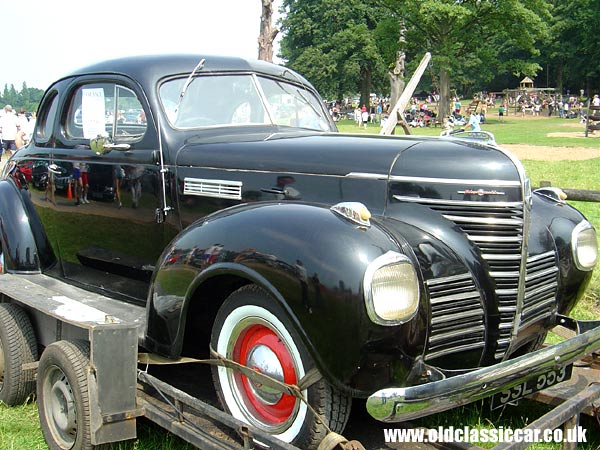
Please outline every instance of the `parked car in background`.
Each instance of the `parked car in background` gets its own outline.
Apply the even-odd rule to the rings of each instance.
[[[540,351],[547,332],[558,323],[574,323],[565,318],[585,291],[597,259],[597,233],[583,215],[559,198],[533,191],[521,163],[508,152],[497,146],[457,139],[339,134],[314,87],[300,75],[279,65],[215,56],[147,56],[103,62],[74,72],[51,85],[41,103],[32,142],[13,156],[0,183],[2,270],[16,274],[38,273],[123,302],[147,307],[147,322],[140,345],[145,351],[176,359],[183,356],[220,358],[253,369],[244,372],[232,363],[214,367],[214,385],[225,412],[303,449],[316,448],[328,431],[343,432],[353,398],[365,398],[370,415],[387,423],[419,417],[489,396],[499,406],[520,396],[513,388],[543,374],[555,382],[568,378],[571,362],[600,344],[599,329]],[[41,189],[48,164],[62,168],[55,187],[64,186],[73,178],[73,165],[87,164],[91,189],[99,194],[80,207],[59,191],[55,203],[43,201],[42,192],[15,184],[16,169],[33,164],[32,184]],[[289,385],[299,385],[303,400],[257,378],[255,371]],[[59,429],[72,412],[66,407],[47,419],[47,429]],[[145,121],[114,121],[120,110],[144,112]],[[68,437],[77,443],[90,424],[74,421]],[[56,391],[48,395],[62,396],[71,401],[68,392]],[[17,222],[5,218],[15,216],[28,218]],[[57,437],[44,431],[48,442]]]

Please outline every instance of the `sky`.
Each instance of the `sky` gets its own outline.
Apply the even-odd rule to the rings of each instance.
[[[11,0],[0,0],[0,16],[2,20],[2,32],[0,36],[0,89],[14,84],[16,90],[21,91],[24,82],[31,88],[46,89],[52,82],[78,68],[100,61],[124,56],[169,53],[190,53],[208,55],[228,55],[256,59],[258,55],[258,39],[262,0],[30,0],[26,2]],[[282,0],[274,0],[274,11],[276,15]]]

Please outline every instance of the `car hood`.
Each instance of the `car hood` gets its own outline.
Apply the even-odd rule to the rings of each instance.
[[[399,154],[417,142],[416,140],[373,136],[311,133],[299,133],[289,134],[281,133],[271,134],[258,133],[222,137],[207,137],[190,139],[177,155],[177,166],[197,167],[200,160],[202,166],[220,169],[252,170],[283,173],[310,174],[336,176],[346,176],[352,173],[369,173],[382,174],[387,177],[394,162]]]
[[[334,133],[269,133],[257,132],[250,134],[246,133],[206,135],[189,139],[177,154],[176,165],[187,167],[205,167],[215,169],[316,175],[367,178],[390,181],[391,194],[401,198],[418,197],[466,201],[522,201],[523,169],[519,162],[508,153],[496,147],[465,141],[432,137],[358,135]]]
[[[440,139],[436,140],[426,140],[405,150],[394,164],[390,175],[390,188],[392,196],[399,200],[413,201],[417,198],[458,202],[519,202],[523,200],[525,176],[521,163],[508,152],[497,147],[465,141]]]

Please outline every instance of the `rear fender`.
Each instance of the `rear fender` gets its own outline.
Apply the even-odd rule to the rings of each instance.
[[[25,189],[19,189],[11,179],[0,180],[0,224],[2,235],[2,250],[4,257],[5,271],[16,273],[40,272],[43,268],[48,267],[56,261],[54,253],[50,245],[38,215],[30,198],[29,191]]]

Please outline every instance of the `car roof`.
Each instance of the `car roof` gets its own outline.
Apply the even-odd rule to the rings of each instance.
[[[282,66],[263,61],[226,56],[183,54],[173,54],[171,55],[153,55],[133,56],[103,61],[76,70],[63,78],[88,74],[121,74],[137,80],[143,84],[148,83],[155,83],[164,77],[176,74],[190,74],[202,59],[205,59],[204,67],[197,73],[224,72],[246,72],[261,73],[267,75],[286,78],[291,81],[300,82],[312,87],[309,82],[300,75]]]

